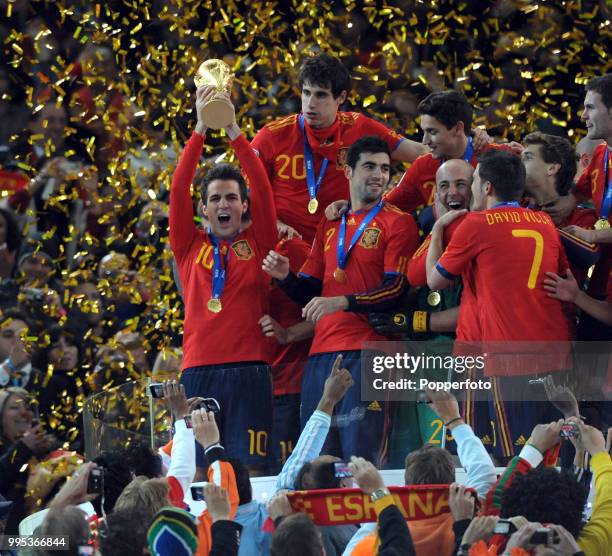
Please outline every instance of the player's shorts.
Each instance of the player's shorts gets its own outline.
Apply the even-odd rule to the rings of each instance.
[[[338,353],[343,354],[342,367],[349,370],[355,383],[336,406],[332,420],[332,425],[322,452],[340,457],[346,461],[353,455],[359,456],[379,465],[386,456],[389,421],[388,404],[376,401],[369,402],[361,400],[361,351],[346,351],[311,355],[306,364],[302,386],[301,423],[303,428],[319,403],[323,390],[325,381],[329,376]]]
[[[464,414],[466,422],[471,426],[489,453],[498,458],[501,464],[518,454],[529,438],[535,425],[548,423],[563,417],[547,400],[543,385],[536,383],[527,385],[528,376],[512,377],[490,377],[492,384],[491,390],[487,390],[487,400],[481,393],[478,401],[471,398],[472,393],[467,393],[464,405]]]
[[[247,466],[266,468],[269,462],[271,432],[272,428],[272,383],[270,366],[264,363],[236,363],[230,364],[192,367],[184,370],[179,381],[185,386],[187,397],[213,397],[219,402],[221,410],[217,420],[223,446],[230,457],[238,458]],[[196,443],[196,462],[198,466],[206,466],[203,448]]]
[[[270,449],[271,453],[271,465],[269,471],[270,476],[278,474],[297,443],[300,433],[300,408],[301,394],[286,394],[282,395],[274,396],[272,437]]]

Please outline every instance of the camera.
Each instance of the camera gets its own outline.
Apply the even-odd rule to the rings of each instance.
[[[87,494],[101,494],[103,489],[103,470],[98,468],[93,468],[90,472],[88,479],[87,488]]]
[[[208,412],[213,412],[216,416],[220,411],[220,406],[217,400],[213,398],[204,398],[194,409],[202,409]],[[184,419],[187,428],[193,428],[192,420],[190,415],[186,415]]]
[[[516,527],[511,521],[507,520],[499,519],[494,529],[493,533],[496,534],[508,536],[512,534],[516,531]]]
[[[195,501],[203,501],[205,500],[204,495],[203,486],[191,486],[191,491],[192,499]]]
[[[155,399],[160,399],[164,398],[163,384],[161,383],[152,383],[148,385],[148,391],[150,396]]]
[[[562,424],[560,432],[560,437],[565,438],[577,437],[580,435],[580,431],[578,427],[575,423],[567,423],[563,425]]]
[[[559,542],[559,537],[556,531],[550,529],[544,528],[540,528],[535,531],[529,541],[531,545],[548,545],[548,546],[556,544]]]
[[[349,478],[353,476],[351,471],[350,471],[348,462],[344,461],[340,462],[333,462],[334,470],[334,476],[338,479]]]

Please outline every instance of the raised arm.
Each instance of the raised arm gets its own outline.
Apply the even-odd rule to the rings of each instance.
[[[198,116],[196,128],[182,151],[178,164],[173,176],[170,194],[169,233],[170,245],[178,260],[188,251],[190,246],[197,236],[197,228],[194,222],[193,206],[190,192],[190,188],[194,178],[205,140],[206,127],[200,115],[201,109],[215,93],[215,89],[211,87],[200,87],[196,94],[196,109]]]

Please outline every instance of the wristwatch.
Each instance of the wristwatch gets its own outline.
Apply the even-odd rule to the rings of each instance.
[[[370,496],[371,501],[374,502],[390,494],[390,491],[386,488],[379,488],[374,491]]]

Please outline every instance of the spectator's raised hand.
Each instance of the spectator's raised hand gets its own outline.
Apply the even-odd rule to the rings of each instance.
[[[449,487],[449,505],[452,514],[455,521],[459,521],[467,519],[471,519],[474,515],[475,505],[475,499],[471,492],[466,490],[466,486],[456,483],[452,483]]]
[[[96,463],[89,462],[82,465],[62,487],[51,502],[50,507],[64,507],[70,505],[78,505],[82,503],[92,501],[98,497],[100,493],[88,493],[87,491],[89,476],[92,469],[97,468]]]
[[[205,449],[220,442],[220,434],[215,420],[215,416],[213,412],[208,412],[204,409],[199,409],[192,412],[191,416],[194,435],[196,439]]]
[[[291,506],[288,498],[285,493],[277,493],[268,501],[267,506],[268,513],[271,519],[274,521],[280,517],[285,517],[292,514],[293,510]]]
[[[504,556],[511,554],[513,548],[526,548],[531,547],[530,540],[537,529],[542,527],[541,523],[528,522],[518,529],[509,539],[504,554]]]
[[[278,239],[281,240],[285,239],[290,240],[295,237],[301,239],[302,239],[302,235],[296,230],[292,227],[286,224],[279,220],[277,220]]]
[[[559,442],[561,427],[565,421],[561,420],[547,424],[540,424],[535,426],[528,443],[532,445],[536,448],[543,454]]]
[[[579,410],[578,403],[573,393],[569,387],[561,385],[556,385],[552,376],[548,375],[544,380],[544,387],[549,400],[563,415],[565,419],[572,417],[579,417]]]
[[[163,382],[164,401],[167,408],[172,414],[175,420],[181,419],[188,415],[189,415],[189,403],[186,397],[184,386],[176,381],[172,380]]]
[[[459,409],[459,405],[455,396],[449,392],[441,391],[436,391],[429,389],[424,389],[431,402],[430,406],[435,413],[436,413],[443,423],[448,423],[461,417]],[[457,425],[463,422],[461,421],[456,421]]]
[[[606,452],[606,441],[604,438],[603,433],[596,428],[585,424],[579,419],[575,421],[580,431],[580,436],[582,444],[587,452],[593,456],[601,452]]]
[[[565,279],[552,272],[546,272],[547,277],[544,281],[544,289],[548,292],[546,296],[559,300],[573,303],[580,292],[580,289],[570,270],[568,268]]]
[[[262,266],[263,270],[272,277],[281,280],[285,279],[288,275],[290,270],[289,259],[275,251],[271,250],[265,258],[264,258]]]
[[[496,516],[478,516],[472,520],[462,539],[461,544],[471,545],[479,540],[483,540],[487,541],[492,535],[499,518]]]
[[[212,483],[209,483],[203,487],[204,498],[207,505],[207,509],[212,519],[213,523],[220,520],[230,520],[230,503],[229,496],[226,490]]]
[[[355,481],[363,492],[370,495],[377,490],[386,488],[382,475],[374,465],[363,458],[354,456],[352,456],[349,465],[351,472]]]
[[[324,412],[331,414],[335,406],[344,396],[348,390],[354,383],[351,373],[347,369],[341,368],[342,362],[342,356],[341,354],[336,357],[330,375],[325,381],[323,393],[317,409]]]

